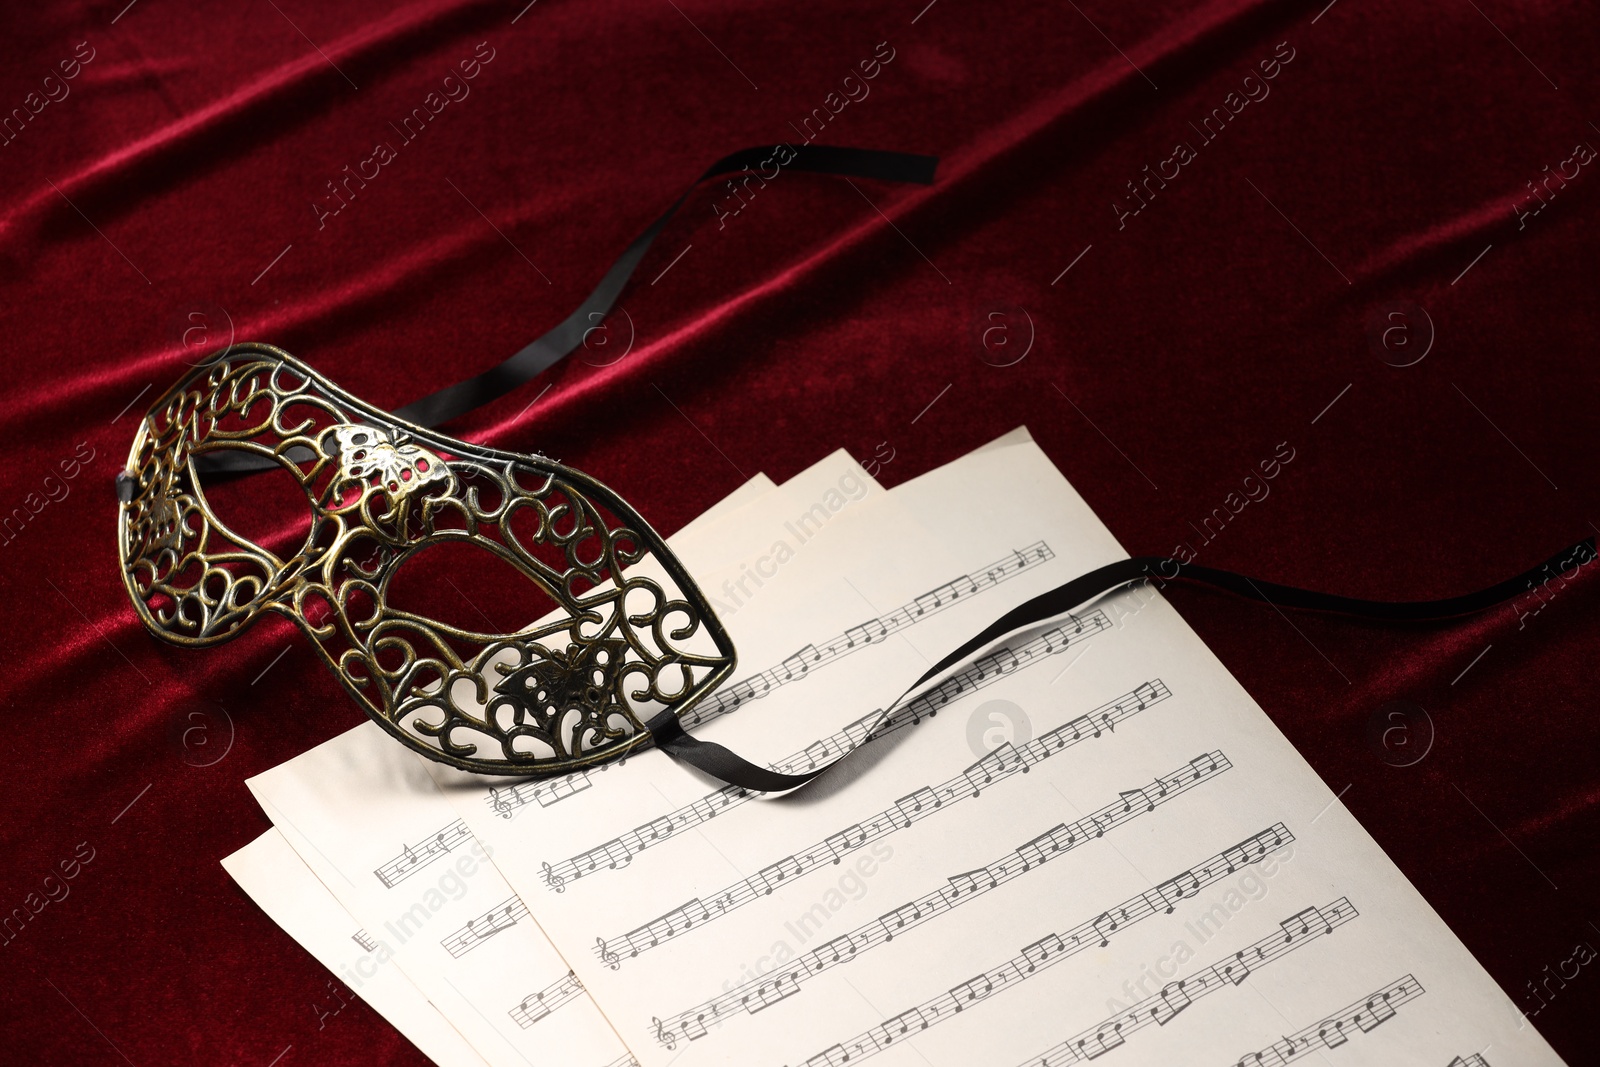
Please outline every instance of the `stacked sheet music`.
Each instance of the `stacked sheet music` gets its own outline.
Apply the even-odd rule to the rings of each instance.
[[[1064,1065],[1108,1056],[1111,1064],[1284,1064],[1318,1053],[1327,1065],[1559,1065],[1559,1058],[1259,708],[1156,591],[1137,586],[983,651],[922,696],[892,709],[887,727],[842,769],[790,797],[772,800],[709,781],[653,750],[567,778],[520,782],[477,778],[422,759],[367,723],[248,782],[275,828],[223,864],[274,920],[439,1065],[836,1067],[876,1058],[883,1066]],[[1126,553],[1023,430],[888,492],[841,452],[779,486],[758,476],[671,540],[737,643],[736,679],[685,718],[689,729],[765,765],[800,771],[836,757],[931,663],[1019,602]]]

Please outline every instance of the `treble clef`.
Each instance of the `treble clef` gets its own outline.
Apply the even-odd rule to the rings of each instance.
[[[669,1051],[674,1049],[676,1040],[673,1034],[666,1028],[664,1023],[657,1017],[652,1017],[652,1022],[655,1028],[657,1040]]]
[[[500,817],[508,820],[512,818],[512,806],[510,802],[502,799],[498,788],[490,787],[490,793],[491,805],[496,814]]]
[[[558,893],[564,892],[565,879],[555,871],[549,861],[543,861],[542,866],[543,878],[549,888]]]
[[[608,947],[604,939],[597,937],[597,948],[600,961],[606,966],[613,970],[620,970],[620,956]]]

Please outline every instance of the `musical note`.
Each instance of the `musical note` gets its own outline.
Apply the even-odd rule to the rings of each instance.
[[[1068,831],[1066,824],[1060,825],[1015,849],[1025,870],[1044,863],[1075,841],[1076,837]],[[1098,822],[1096,820],[1097,832],[1094,836],[1099,837],[1104,832],[1098,830]],[[1122,814],[1130,814],[1127,809]]]
[[[529,911],[520,898],[514,895],[496,905],[488,911],[470,920],[464,925],[443,938],[440,943],[453,957],[460,958],[499,933],[510,928],[529,916]]]
[[[888,627],[880,620],[874,620],[870,622],[847,628],[844,632],[847,649],[854,649],[857,645],[866,646],[885,639],[888,635]]]
[[[1122,1034],[1123,1020],[1106,1023],[1092,1033],[1081,1036],[1075,1040],[1073,1047],[1081,1058],[1086,1060],[1096,1058],[1126,1043],[1126,1037]]]
[[[1308,935],[1313,925],[1325,925],[1324,917],[1314,908],[1308,908],[1284,921],[1281,925],[1285,932],[1285,943],[1289,942],[1298,937],[1304,937]]]
[[[545,886],[559,893],[573,882],[605,870],[619,870],[627,860],[701,825],[758,795],[734,786],[726,786],[656,819],[643,824],[597,847],[543,867]],[[952,699],[990,684],[996,676],[996,652],[981,658],[934,689],[887,714],[874,712],[777,763],[775,769],[788,773],[805,772],[859,745],[915,725]],[[1021,750],[1008,748],[986,756],[975,773],[986,785],[1021,770],[1081,739],[1091,722],[1116,721],[1142,710],[1133,692],[1040,738]],[[1113,625],[1102,611],[1086,616],[1087,632],[1070,638],[1057,628],[1015,649],[1004,649],[1024,666],[1039,662]],[[1142,684],[1139,691],[1145,693],[1144,708],[1171,695],[1163,683],[1158,680]],[[947,802],[942,794],[936,800]]]
[[[1242,952],[1223,966],[1222,976],[1232,984],[1237,985],[1242,983],[1250,974],[1250,968],[1244,961],[1244,956]]]
[[[999,875],[987,868],[981,868],[975,871],[950,876],[947,880],[949,886],[948,895],[953,900],[957,899],[964,893],[970,895],[994,889],[998,883]]]
[[[1082,935],[1069,931],[1050,935],[1024,948],[1018,955],[843,1042],[836,1046],[849,1051],[851,1062],[858,1062],[890,1047],[914,1025],[921,1031],[969,1008],[971,992],[991,987],[1010,988],[1082,950],[1084,942]],[[1098,1056],[1113,1044],[1121,1044],[1132,1031],[1175,1015],[1180,998],[1170,986],[1159,993],[1029,1061],[1029,1067],[1052,1067]],[[1184,980],[1182,1007],[1208,993],[1229,986],[1215,966]],[[1323,928],[1313,928],[1313,935],[1286,946],[1275,934],[1248,948],[1269,962],[1308,944],[1312,937],[1324,936]],[[1154,913],[1142,897],[1137,897],[1101,915],[1122,914],[1127,923]],[[1358,913],[1343,897],[1321,910],[1331,919],[1329,930],[1355,918]],[[1224,877],[1225,864],[1217,856],[1192,870],[1205,871],[1212,882]],[[1280,824],[1251,838],[1255,840],[1276,833],[1293,838]],[[984,996],[999,996],[999,989]]]
[[[926,1030],[932,1022],[920,1008],[913,1008],[888,1020],[876,1029],[876,1033],[881,1035],[880,1041],[886,1047],[896,1039],[909,1035],[914,1030]]]
[[[1066,952],[1066,946],[1058,935],[1051,934],[1022,949],[1022,957],[1026,962],[1026,970],[1031,973],[1038,968],[1047,965],[1053,956]]]
[[[904,821],[901,828],[908,828],[917,818],[930,814],[941,806],[943,800],[932,788],[922,787],[895,802],[895,806]]]
[[[995,988],[994,980],[986,975],[954,987],[949,991],[955,1001],[955,1010],[959,1011],[968,1005],[984,998],[992,994]]]
[[[1424,994],[1425,990],[1413,976],[1408,974],[1384,987],[1257,1052],[1243,1056],[1237,1062],[1240,1067],[1252,1067],[1259,1064],[1280,1067],[1319,1050],[1336,1048],[1349,1042],[1353,1036],[1369,1032],[1395,1016],[1397,1008]],[[1456,1057],[1449,1067],[1488,1067],[1480,1055],[1467,1058]],[[1325,932],[1319,928],[1314,934],[1321,937]]]
[[[814,644],[809,644],[783,660],[781,666],[786,680],[791,680],[805,675],[810,668],[810,662],[817,662],[821,657]]]
[[[799,877],[807,868],[796,856],[789,856],[759,871],[752,879],[762,885],[764,895],[769,895],[783,883],[786,878]]]
[[[815,950],[811,955],[818,960],[826,959],[830,964],[836,965],[854,957],[857,950],[854,937],[847,934],[829,941]]]
[[[895,932],[909,925],[914,925],[924,916],[919,902],[913,901],[882,915],[878,921],[884,931],[884,943],[891,941]]]
[[[1091,923],[1092,930],[1099,939],[1099,946],[1103,948],[1109,944],[1110,934],[1116,932],[1127,920],[1126,910],[1119,909],[1120,914],[1108,911],[1095,918]]]
[[[1353,1015],[1353,1020],[1361,1031],[1370,1031],[1396,1015],[1388,991],[1379,995],[1375,995],[1367,1000],[1364,1010],[1358,1011]]]
[[[1142,789],[1123,792],[1121,795],[1124,799],[1125,803],[1125,809],[1135,803],[1147,804],[1152,811],[1155,803],[1146,795]],[[1137,801],[1133,800],[1137,797]]]
[[[393,888],[404,880],[461,845],[471,840],[473,836],[463,820],[457,820],[414,848],[408,844],[404,844],[400,855],[376,868],[373,873],[386,888]]]
[[[1198,894],[1201,888],[1197,879],[1188,871],[1157,886],[1154,892],[1156,899],[1152,901],[1153,905],[1160,907],[1165,914],[1171,914],[1181,900]]]
[[[799,984],[797,972],[786,972],[770,980],[760,982],[753,993],[744,999],[743,1004],[747,1012],[754,1014],[799,992]]]
[[[844,1051],[842,1046],[836,1045],[805,1060],[805,1067],[842,1067],[850,1061],[850,1055]]]
[[[785,997],[794,995],[799,986],[834,967],[847,963],[919,926],[948,913],[971,900],[1030,871],[1013,850],[982,869],[950,877],[946,884],[903,904],[799,957],[789,972],[796,988],[785,987]],[[990,972],[973,981],[997,988],[1099,942],[1092,936],[1098,919],[1083,923],[1061,934],[1050,934],[1025,948],[1015,961],[1013,973]],[[751,1009],[751,995],[766,978],[751,979],[709,1000],[665,1019],[668,1026],[680,1032],[683,1021],[700,1016],[717,1018]],[[1225,754],[1216,751],[1207,762],[1215,768],[1202,778],[1194,775],[1192,762],[1157,780],[1171,783],[1167,796],[1175,798],[1201,782],[1225,772],[1231,766]],[[1110,909],[1122,927],[1161,911],[1147,901],[1154,889]],[[1192,877],[1197,888],[1225,877],[1226,864],[1219,854],[1183,874]],[[1104,808],[1121,826],[1148,813],[1137,806],[1124,813],[1120,803],[1114,800]],[[1071,835],[1073,844],[1094,840],[1081,832]],[[1060,840],[1067,840],[1060,827],[1050,833]],[[1045,857],[1054,858],[1073,846],[1067,845]],[[959,1010],[954,1003],[947,1005],[952,1011]]]
[[[600,857],[609,861],[609,869],[617,869],[627,865],[633,857],[633,849],[624,841],[618,839],[606,843],[599,849]],[[656,836],[647,834],[646,836]]]
[[[976,797],[980,795],[982,789],[1000,778],[1009,777],[1009,772],[1020,766],[1017,750],[1009,742],[1005,742],[981,758],[962,774],[971,790],[971,796]]]
[[[1166,1025],[1193,1002],[1185,990],[1187,982],[1183,981],[1175,981],[1167,984],[1159,993],[1160,1002],[1152,1007],[1151,1016],[1158,1025]]]
[[[838,865],[844,856],[866,845],[869,831],[858,823],[825,839],[825,844],[833,856],[833,863]]]
[[[545,1018],[561,1006],[579,997],[584,991],[584,987],[574,973],[569,972],[566,976],[542,990],[528,996],[507,1013],[521,1028],[526,1029]]]

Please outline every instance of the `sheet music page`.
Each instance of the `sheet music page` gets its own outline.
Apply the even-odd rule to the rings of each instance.
[[[501,804],[482,781],[433,763],[427,767],[645,1067],[709,1064],[836,1065],[1061,1065],[1109,1056],[1121,1064],[1281,1064],[1318,1052],[1331,1065],[1430,1064],[1476,1054],[1500,1067],[1561,1062],[1242,688],[1157,593],[1139,586],[987,649],[928,695],[899,709],[846,773],[782,801],[752,800],[646,751],[554,806]],[[1024,599],[1126,554],[1046,458],[1029,440],[986,449],[910,482],[826,529],[727,621],[742,654],[738,679],[761,667],[757,688],[725,687],[730,701],[766,692],[755,707],[690,725],[750,758],[795,770],[842,751],[878,707],[936,658]],[[767,668],[780,646],[806,652]],[[840,627],[866,600],[874,614]]]
[[[320,1029],[344,1007],[346,994],[358,995],[439,1067],[485,1067],[485,1062],[404,974],[378,959],[379,946],[308,868],[278,830],[270,829],[254,841],[221,861],[225,869],[266,914],[337,978],[306,1010],[317,1014]]]

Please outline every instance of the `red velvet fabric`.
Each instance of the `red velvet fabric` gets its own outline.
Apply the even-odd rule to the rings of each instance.
[[[396,406],[498,361],[566,315],[631,237],[709,161],[746,144],[803,139],[942,155],[939,182],[926,190],[797,174],[697,192],[622,298],[628,314],[586,354],[449,429],[503,447],[547,452],[605,480],[669,532],[759,470],[781,479],[841,445],[897,484],[1023,423],[1132,552],[1193,548],[1202,562],[1355,596],[1438,597],[1500,580],[1593,531],[1596,277],[1597,145],[1594,10],[1578,3],[1183,0],[975,5],[957,0],[804,4],[429,0],[408,4],[106,2],[8,8],[0,89],[0,264],[5,284],[4,507],[0,576],[10,604],[0,682],[11,739],[0,784],[0,913],[29,912],[0,947],[1,1060],[43,1064],[418,1063],[421,1057],[364,1005],[317,1022],[329,976],[263,916],[217,864],[268,826],[242,781],[357,723],[360,714],[287,626],[268,621],[224,648],[192,653],[159,646],[137,624],[117,576],[113,484],[142,406],[230,333],[286,347],[365,399]],[[1510,608],[1457,624],[1403,628],[1276,612],[1218,594],[1174,588],[1177,606],[1520,1005],[1572,1064],[1599,1063],[1600,972],[1549,982],[1580,941],[1600,947],[1600,791],[1592,677],[1600,583],[1588,568]],[[1410,767],[1386,763],[1381,708],[1397,699],[1427,710],[1432,750]],[[1240,505],[1244,478],[1281,447],[1294,451],[1262,499]],[[408,141],[400,127],[456,71],[452,99]],[[1386,750],[1417,752],[1426,726],[1413,722]],[[291,516],[274,505],[249,511],[269,528]]]

